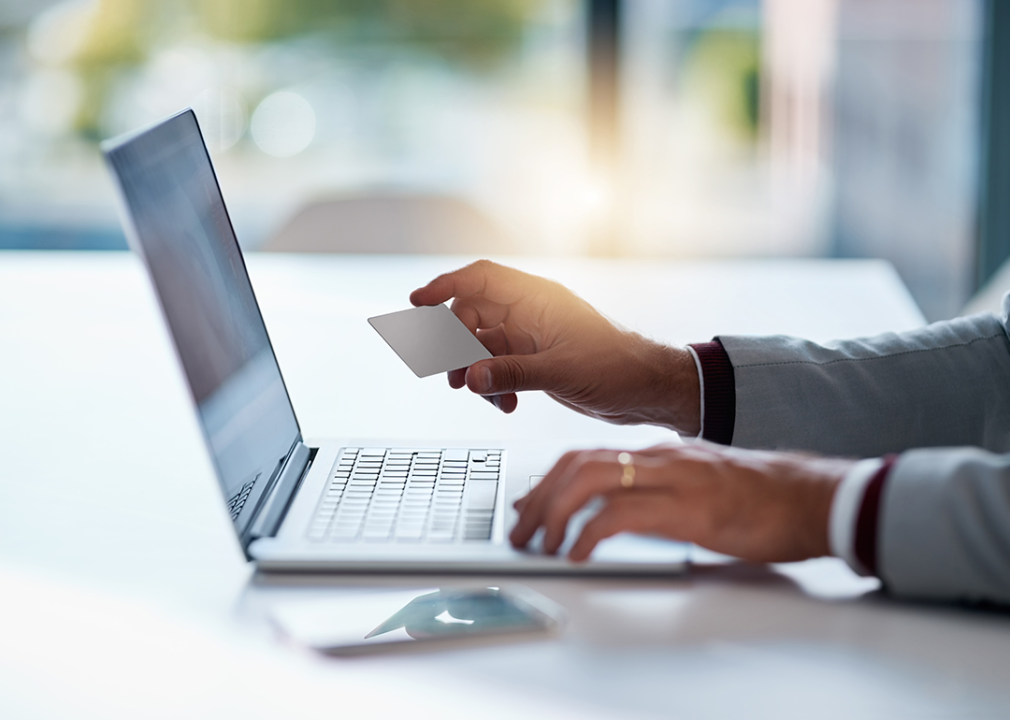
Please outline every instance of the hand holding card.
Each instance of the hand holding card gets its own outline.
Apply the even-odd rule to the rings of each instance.
[[[491,358],[491,354],[454,314],[450,309],[444,305],[424,306],[369,318],[368,322],[419,378],[467,367],[478,361]]]
[[[452,300],[452,311],[495,357],[447,374],[452,388],[468,387],[472,392],[491,399],[502,412],[512,413],[518,405],[517,392],[540,390],[563,404],[588,416],[619,424],[646,423],[665,426],[695,436],[700,430],[700,389],[696,364],[689,350],[657,342],[618,326],[561,284],[483,260],[442,275],[410,293],[413,305],[428,306]]]

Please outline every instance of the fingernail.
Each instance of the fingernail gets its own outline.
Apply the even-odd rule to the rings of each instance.
[[[492,378],[490,370],[486,366],[478,369],[478,373],[482,392],[488,392],[491,390],[492,382]]]
[[[500,410],[502,409],[501,406],[501,396],[497,395],[493,396],[492,397],[492,401],[495,406]]]

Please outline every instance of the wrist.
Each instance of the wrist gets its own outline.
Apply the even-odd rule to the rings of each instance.
[[[832,508],[838,487],[856,463],[850,460],[832,459],[825,458],[809,461],[805,500],[797,525],[803,528],[804,534],[803,543],[807,557],[819,557],[832,555],[831,530],[831,518]]]
[[[669,346],[639,337],[640,341],[647,345],[636,354],[640,360],[644,360],[641,378],[637,381],[639,401],[637,411],[640,415],[635,421],[666,427],[685,435],[696,436],[701,433],[700,407],[701,403],[699,375],[694,357],[687,349]]]

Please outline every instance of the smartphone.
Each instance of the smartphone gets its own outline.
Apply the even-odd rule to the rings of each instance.
[[[349,592],[340,596],[323,599],[289,601],[275,606],[271,612],[271,620],[283,634],[295,642],[329,655],[355,655],[402,650],[485,644],[490,642],[548,637],[559,632],[565,616],[563,609],[546,598],[525,588],[482,587],[458,589],[449,588],[400,591]]]

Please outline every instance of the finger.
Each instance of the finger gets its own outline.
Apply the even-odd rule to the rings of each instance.
[[[623,469],[616,461],[617,451],[598,450],[580,452],[566,455],[547,475],[536,490],[524,502],[514,534],[516,540],[524,543],[542,526],[545,530],[543,546],[544,552],[554,555],[564,542],[568,523],[574,513],[582,507],[593,497],[615,489],[614,478],[607,477],[617,467]],[[620,482],[619,474],[616,479]]]
[[[544,551],[553,554],[564,542],[568,523],[573,515],[594,497],[616,491],[627,491],[622,485],[624,466],[618,462],[619,451],[610,450],[598,450],[583,453],[567,467],[566,472],[553,484],[551,495],[544,504],[540,521],[544,529]]]
[[[495,355],[502,355],[508,353],[509,343],[504,328],[500,326],[489,330],[479,330],[477,336],[488,351]],[[506,414],[513,412],[518,406],[518,397],[514,392],[495,395],[495,405]],[[465,370],[460,380],[461,386],[465,384]]]
[[[496,399],[496,405],[504,414],[510,414],[515,411],[518,405],[518,396],[514,393],[508,393],[494,396]]]
[[[678,461],[677,453],[668,449],[664,454],[652,457],[639,453],[632,454],[633,488],[624,488],[625,466],[618,462],[618,451],[604,450],[585,453],[568,467],[566,474],[554,483],[548,504],[542,511],[541,523],[545,529],[544,544],[545,552],[554,553],[564,541],[568,523],[573,515],[594,497],[606,494],[626,495],[660,489],[665,493],[676,495],[682,481],[682,463]]]
[[[437,305],[455,297],[460,298],[482,295],[494,302],[505,304],[511,304],[523,296],[533,277],[517,270],[496,264],[486,260],[480,260],[470,265],[455,271],[441,275],[423,287],[413,291],[410,296],[410,302],[416,306],[425,305]]]
[[[521,511],[520,516],[512,535],[524,545],[545,522],[545,516],[553,504],[558,487],[568,483],[573,472],[593,453],[599,451],[574,451],[565,454],[526,497],[526,501]],[[545,537],[544,551],[553,552],[559,543],[549,549]]]
[[[538,349],[537,341],[529,333],[506,323],[494,327],[486,328],[481,327],[476,330],[476,336],[494,356],[499,356],[513,354],[517,355],[534,354]]]
[[[617,452],[600,450],[582,454],[567,467],[565,471],[552,486],[550,496],[541,503],[539,523],[544,527],[543,549],[547,554],[554,554],[564,542],[568,523],[574,513],[587,504],[595,496],[619,488],[620,476],[615,474],[624,470],[616,461]]]
[[[613,536],[626,529],[636,508],[634,503],[630,503],[624,498],[624,502],[610,503],[586,524],[570,551],[568,557],[574,562],[582,562],[589,558],[592,552],[600,541]]]
[[[567,374],[563,364],[557,362],[558,355],[550,349],[540,353],[515,355],[509,354],[478,362],[468,368],[466,375],[466,383],[470,390],[479,394],[502,394],[526,391],[555,389],[559,381]]]
[[[501,327],[490,330],[477,330],[477,337],[489,352],[493,355],[503,354],[507,351],[508,343],[503,330]],[[447,373],[449,385],[454,389],[459,389],[467,385],[465,380],[467,368],[453,369]]]
[[[657,516],[665,514],[669,508],[670,502],[668,497],[655,493],[636,493],[610,496],[607,505],[585,525],[579,537],[573,545],[569,553],[569,559],[575,562],[586,561],[600,541],[622,532],[646,533],[655,529]]]
[[[460,319],[477,337],[492,355],[503,355],[509,352],[509,339],[501,322],[508,318],[508,308],[491,303],[469,300],[457,300],[453,302],[452,309]],[[485,393],[485,398],[489,394],[494,394],[494,399],[488,398],[494,405],[507,414],[517,409],[518,399],[514,392],[507,393]],[[449,378],[450,386],[457,390],[466,384],[466,368],[459,371],[453,371]]]
[[[515,547],[525,547],[539,526],[539,508],[550,489],[557,480],[565,471],[569,464],[575,460],[580,453],[576,451],[571,451],[564,454],[547,473],[544,477],[523,499],[523,506],[520,510],[520,515],[510,535],[510,540]]]
[[[508,338],[505,330],[503,326],[499,326],[494,328],[486,330],[478,330],[476,334],[477,338],[492,355],[497,356],[508,354],[509,346]]]
[[[474,333],[479,329],[493,328],[502,324],[509,318],[510,306],[492,302],[482,297],[455,298],[451,305],[452,312]]]
[[[498,327],[490,330],[479,330],[477,336],[491,354],[498,355],[508,351],[508,341],[502,327]],[[503,412],[507,414],[514,412],[518,404],[518,399],[515,393],[504,393],[502,394],[488,394],[482,396]],[[466,385],[466,368],[449,372],[449,383],[452,388],[459,389]]]

